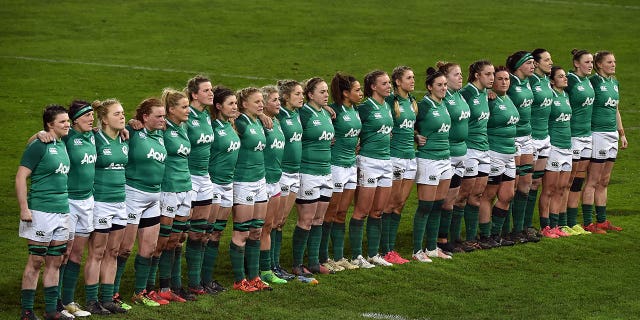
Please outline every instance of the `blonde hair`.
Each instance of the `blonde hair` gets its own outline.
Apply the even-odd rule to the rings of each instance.
[[[393,106],[394,114],[397,119],[401,115],[398,96],[397,92],[398,86],[395,80],[400,80],[406,71],[412,71],[412,68],[405,66],[399,66],[394,68],[391,75],[392,85],[394,89],[393,101]],[[410,100],[412,109],[414,113],[417,113],[418,108],[417,103],[414,97],[407,91],[409,100]]]
[[[98,100],[94,100],[91,105],[96,115],[102,129],[106,126],[102,120],[106,119],[109,111],[109,109],[112,105],[121,104],[118,100],[114,98],[110,98],[102,101]]]
[[[165,111],[169,114],[169,109],[179,105],[179,101],[187,97],[185,93],[179,91],[172,88],[166,88],[162,90],[161,100],[161,104],[165,107]]]

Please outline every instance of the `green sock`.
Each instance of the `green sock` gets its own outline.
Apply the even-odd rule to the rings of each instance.
[[[111,302],[113,301],[114,289],[114,285],[112,284],[100,284],[100,302],[102,303]],[[87,294],[87,304],[93,300],[89,300],[89,296]]]
[[[422,245],[428,219],[430,213],[433,208],[434,202],[432,201],[426,201],[418,200],[418,206],[415,213],[413,223],[413,254],[423,249]]]
[[[524,222],[523,226],[524,228],[528,228],[533,227],[533,219],[538,193],[538,189],[530,189],[527,200],[526,208],[524,218]]]
[[[452,215],[450,228],[449,230],[450,242],[454,242],[461,239],[462,220],[464,216],[464,207],[454,206]]]
[[[559,216],[559,214],[555,213],[550,213],[549,217],[550,221],[549,227],[554,228],[558,226]]]
[[[60,265],[59,272],[58,291],[60,293],[62,293],[64,283],[63,281],[67,263],[64,263]]]
[[[321,232],[321,238],[319,246],[319,260],[322,264],[327,261],[329,257],[329,243],[332,226],[333,222],[323,222]]]
[[[449,232],[451,224],[452,216],[452,212],[451,210],[447,210],[441,209],[440,225],[439,228],[438,234],[438,238],[442,238],[447,239],[448,237]]]
[[[380,252],[382,256],[386,255],[386,253],[390,251],[389,247],[390,225],[390,221],[392,213],[384,213],[383,211],[381,218],[381,233],[380,248]]]
[[[514,196],[512,216],[513,216],[513,232],[516,233],[523,231],[524,222],[525,216],[525,212],[527,207],[528,199],[528,193],[523,193],[519,191],[516,191]]]
[[[331,232],[331,240],[333,247],[333,256],[336,261],[341,260],[344,256],[344,247],[345,227],[345,223],[341,223],[333,222]]]
[[[57,312],[56,311],[57,304],[58,298],[58,286],[56,285],[57,286],[45,287],[44,288],[44,292],[45,312],[48,314]]]
[[[147,281],[147,285],[146,287],[148,292],[153,291],[155,290],[156,278],[158,270],[159,263],[160,257],[155,257],[155,256],[151,258],[149,273]]]
[[[309,234],[307,242],[307,252],[309,264],[310,266],[314,266],[319,265],[319,253],[321,238],[322,238],[323,228],[321,225],[312,225]]]
[[[182,246],[179,246],[174,249],[174,257],[172,265],[171,276],[171,287],[178,289],[182,288],[182,272],[181,274],[182,266],[182,259],[181,261],[182,253]]]
[[[379,249],[380,245],[381,229],[381,218],[373,218],[372,216],[368,216],[367,221],[366,227],[367,237],[367,253],[370,258],[378,254]]]
[[[232,270],[234,282],[242,281],[245,277],[244,267],[245,251],[245,246],[241,247],[236,245],[232,240],[230,243],[230,250],[229,250],[231,261]]]
[[[282,230],[276,230],[275,237],[275,241],[273,246],[272,247],[273,256],[272,263],[276,266],[280,266],[280,260],[282,241]]]
[[[78,263],[68,260],[68,261],[64,270],[64,277],[59,279],[62,284],[62,288],[63,288],[61,296],[62,304],[66,305],[74,301],[75,289],[77,285],[80,270],[80,266]]]
[[[249,239],[246,241],[245,252],[245,258],[247,270],[246,271],[248,279],[253,279],[259,276],[260,249],[260,240],[255,240]]]
[[[219,251],[219,241],[214,241],[210,240],[207,244],[205,248],[205,252],[204,257],[202,262],[201,277],[201,283],[210,283],[213,279],[213,274],[215,267]]]
[[[596,216],[596,220],[598,223],[602,223],[606,221],[606,206],[595,206]]]
[[[270,254],[271,268],[273,268],[276,266],[275,261],[274,251],[275,251],[276,234],[277,230],[276,229],[272,229],[270,233],[270,239],[271,243],[269,252]]]
[[[271,269],[271,250],[260,250],[259,257],[259,265],[260,271],[270,271]]]
[[[97,284],[85,285],[85,291],[87,305],[90,302],[94,301],[98,301],[98,295],[99,283],[95,283]],[[108,297],[112,300],[113,294],[110,294],[112,295]]]
[[[479,223],[478,226],[479,233],[481,237],[487,237],[491,235],[492,222],[488,222],[486,223]]]
[[[294,266],[297,266],[303,264],[304,255],[305,249],[307,245],[307,241],[309,236],[309,230],[305,230],[296,225],[293,234],[293,262]]]
[[[120,285],[121,279],[126,268],[126,264],[128,259],[128,256],[118,256],[117,259],[117,266],[116,273],[114,281],[114,294],[119,292]]]
[[[505,220],[509,213],[509,211],[504,209],[499,208],[494,205],[493,210],[492,208],[491,225],[491,234],[494,235],[501,235],[502,233],[503,228]]]
[[[583,202],[582,206],[583,218],[583,222],[584,226],[587,226],[593,222],[593,204],[584,204]]]
[[[502,233],[500,233],[504,236],[507,236],[511,231],[512,228],[511,223],[511,213],[512,213],[511,209],[512,205],[511,207],[512,202],[511,202],[509,210],[507,210],[507,215],[506,213],[505,219],[503,223],[502,229]]]
[[[175,254],[175,249],[170,249],[168,250],[163,250],[160,257],[158,270],[159,276],[159,285],[160,289],[167,288],[171,288],[171,277],[173,261]]]
[[[134,261],[134,270],[135,278],[134,289],[134,293],[139,293],[145,290],[147,282],[149,275],[151,264],[152,259],[143,257],[137,254]]]
[[[565,212],[560,212],[559,215],[558,226],[567,226],[567,213]]]
[[[35,298],[36,290],[34,289],[22,289],[21,292],[21,306],[22,310],[26,310],[33,311]]]
[[[464,210],[464,215],[466,234],[466,240],[471,241],[475,241],[477,235],[479,207],[467,204]]]
[[[437,249],[437,240],[440,226],[441,214],[441,207],[443,203],[443,200],[437,200],[433,202],[432,209],[427,219],[426,230],[426,246],[427,250],[431,251]]]
[[[398,231],[401,218],[401,214],[397,214],[393,213],[395,214],[391,214],[389,221],[389,250],[394,251],[395,249],[395,245]]]
[[[548,226],[550,226],[551,222],[549,217],[540,217],[540,225],[541,229],[543,229]]]
[[[570,227],[577,225],[577,222],[578,208],[567,208],[567,225]]]
[[[200,284],[200,276],[202,264],[202,254],[203,243],[199,240],[187,239],[186,243],[187,245],[185,253],[188,271],[188,286],[192,288],[197,288]]]
[[[352,255],[352,259],[356,258],[360,255],[362,255],[363,227],[364,225],[364,220],[356,219],[352,217],[349,223],[349,239]]]

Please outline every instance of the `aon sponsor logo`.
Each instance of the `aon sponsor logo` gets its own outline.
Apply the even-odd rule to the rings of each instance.
[[[384,125],[378,130],[377,129],[377,133],[385,134],[389,134],[392,130],[392,127]]]
[[[585,107],[590,106],[594,103],[594,101],[595,97],[590,97],[586,98],[584,102],[583,102],[581,106]]]
[[[318,140],[326,140],[331,141],[333,139],[334,135],[334,133],[332,132],[323,131],[321,135]]]
[[[302,133],[300,133],[294,132],[292,136],[289,140],[290,144],[292,142],[301,141],[302,135]]]
[[[68,174],[69,170],[70,167],[65,165],[62,163],[60,163],[58,168],[55,171],[56,174],[64,174],[64,175]]]
[[[545,98],[541,103],[540,106],[543,107],[548,107],[552,105],[553,99],[549,98]]]
[[[490,113],[488,112],[483,112],[479,115],[478,120],[478,121],[485,120],[489,119]]]
[[[182,144],[181,144],[177,152],[177,154],[187,156],[191,153],[190,152],[191,149],[187,147]]]
[[[510,125],[517,124],[519,120],[519,117],[511,116],[510,117],[509,121],[508,119],[507,125]]]
[[[562,113],[554,120],[557,122],[561,122],[570,121],[571,117],[571,114],[568,114]]]
[[[352,128],[343,136],[346,137],[357,137],[359,135],[360,131],[360,129],[356,129]]]
[[[229,146],[226,152],[231,152],[240,149],[240,141],[231,141]]]
[[[263,141],[259,141],[258,145],[254,148],[254,151],[263,151],[266,146],[267,145],[261,142]]]
[[[276,139],[275,139],[270,146],[271,149],[284,149],[285,143],[284,141],[280,141]]]
[[[604,106],[617,107],[619,100],[612,99],[610,96],[606,102],[605,102]]]
[[[458,119],[458,121],[460,121],[464,119],[468,119],[469,118],[471,114],[470,111],[462,111]]]
[[[400,125],[399,127],[402,128],[413,128],[414,126],[414,120],[404,119],[404,120]]]
[[[151,158],[155,160],[163,163],[165,161],[166,155],[166,154],[159,152],[156,151],[152,148],[151,148],[147,155],[146,154],[147,158]]]
[[[439,129],[438,132],[449,132],[451,125],[449,124],[443,123]]]
[[[97,157],[98,156],[94,154],[92,155],[88,155],[90,154],[85,153],[83,158],[81,162],[81,164],[91,164],[96,162]]]
[[[197,139],[197,144],[204,144],[211,143],[214,139],[214,135],[212,134],[204,135],[206,134],[202,133],[201,134],[198,140]]]
[[[533,102],[533,99],[524,99],[524,100],[520,106],[522,108],[532,107],[531,106]]]

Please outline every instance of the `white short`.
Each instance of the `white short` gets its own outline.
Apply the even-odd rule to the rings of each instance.
[[[274,183],[266,184],[266,192],[267,196],[269,199],[275,196],[280,196],[281,190],[281,188],[279,182]]]
[[[407,159],[391,157],[391,160],[393,168],[393,180],[398,180],[407,179],[411,180],[415,179],[417,168],[417,163],[416,159]]]
[[[74,239],[75,236],[88,237],[94,229],[93,221],[94,209],[94,199],[92,195],[91,197],[81,200],[77,200],[69,199],[70,221],[69,240]]]
[[[517,137],[515,138],[516,156],[518,156],[526,154],[534,154],[535,150],[532,137],[529,135],[525,136]]]
[[[115,224],[121,226],[126,226],[128,220],[125,202],[118,202],[114,203],[106,202],[102,202],[96,201],[94,204],[94,218],[93,222],[95,230],[106,230],[111,229],[112,225]]]
[[[160,211],[161,215],[166,217],[173,218],[176,216],[184,217],[188,217],[190,213],[191,205],[192,200],[194,193],[193,191],[186,191],[182,192],[160,192]]]
[[[212,199],[213,195],[213,184],[208,173],[204,176],[191,175],[192,186],[192,190],[196,193],[192,198],[193,201],[197,201],[208,200]]]
[[[393,176],[391,160],[381,160],[358,155],[356,159],[358,170],[358,185],[364,187],[392,187],[392,176]]]
[[[66,241],[69,239],[70,219],[70,215],[66,213],[51,213],[34,210],[31,210],[32,216],[32,221],[30,222],[20,221],[19,230],[19,236],[33,241],[48,243],[52,241]]]
[[[266,181],[263,177],[263,179],[257,181],[251,182],[233,182],[233,204],[246,205],[253,205],[257,202],[262,202],[267,201],[266,185]]]
[[[416,183],[426,185],[439,185],[440,180],[444,180],[451,179],[453,175],[453,172],[450,159],[440,160],[433,160],[429,159],[417,158],[417,164]]]
[[[464,164],[465,166],[465,177],[473,177],[477,176],[479,172],[488,174],[490,170],[490,157],[487,151],[481,151],[474,149],[468,149]]]
[[[322,176],[300,173],[300,191],[297,195],[297,199],[306,200],[315,200],[320,198],[321,196],[330,197],[332,196],[334,184],[333,183],[331,174]]]
[[[357,183],[357,168],[355,165],[347,168],[339,166],[332,165],[331,168],[333,184],[333,192],[342,193],[345,189],[350,190],[355,190]]]
[[[550,142],[550,138],[548,135],[545,139],[541,140],[539,140],[533,139],[534,153],[534,161],[540,158],[541,157],[548,157],[551,145]]]
[[[570,172],[572,169],[572,150],[568,149],[561,149],[551,145],[551,149],[546,164],[545,170],[549,171],[558,172],[564,171],[565,172]]]
[[[491,159],[491,165],[490,170],[489,177],[494,177],[504,175],[515,179],[516,173],[515,154],[504,154],[489,150],[489,154]]]
[[[619,136],[618,131],[612,132],[592,132],[593,142],[593,150],[591,158],[596,159],[602,160],[609,159],[614,159],[617,157]]]
[[[464,156],[457,156],[459,157],[454,157],[450,158],[452,170],[453,170],[453,174],[459,176],[459,177],[463,177],[465,173],[465,161],[466,157]]]
[[[290,192],[297,194],[299,190],[300,184],[300,173],[291,173],[283,172],[280,180],[281,192],[281,196],[288,196]]]
[[[233,182],[225,185],[220,185],[213,183],[213,193],[212,204],[219,204],[221,207],[228,208],[232,207],[233,203]]]
[[[139,224],[141,218],[152,218],[160,216],[160,192],[154,193],[147,192],[136,189],[125,184],[126,201],[125,199],[128,220],[127,223],[135,225]]]
[[[582,159],[588,159],[592,158],[593,143],[592,142],[592,136],[586,137],[571,137],[572,155],[572,159],[576,161]]]

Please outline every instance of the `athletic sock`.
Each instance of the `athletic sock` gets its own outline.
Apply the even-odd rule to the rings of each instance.
[[[559,216],[559,214],[555,213],[550,213],[549,216],[550,222],[549,226],[552,228],[554,228],[558,226]]]
[[[276,229],[272,229],[270,233],[270,250],[269,250],[271,265],[271,269],[275,268],[276,264],[275,263],[275,255],[274,257],[275,246],[276,238],[275,240],[277,230]]]
[[[44,292],[45,312],[48,314],[52,313],[56,313],[57,309],[58,293],[58,286],[56,285],[57,286],[45,287],[44,288]]]
[[[322,264],[327,261],[329,257],[329,244],[332,226],[333,222],[323,222],[321,229],[321,239],[319,245],[319,260]]]
[[[550,226],[551,222],[549,217],[540,217],[540,228],[543,229],[548,226]]]
[[[171,287],[178,289],[182,288],[182,259],[181,261],[182,253],[182,246],[179,246],[174,249],[174,257],[172,265],[171,276]]]
[[[242,281],[241,280],[245,279],[244,265],[245,255],[245,247],[237,246],[232,240],[230,243],[230,250],[229,250],[231,261],[232,270],[234,282]]]
[[[75,289],[77,285],[80,269],[80,264],[77,263],[70,260],[69,259],[64,270],[64,274],[63,278],[58,279],[62,284],[61,300],[64,305],[66,305],[74,301]]]
[[[596,216],[596,222],[601,223],[605,222],[606,220],[606,206],[595,206]]]
[[[138,254],[135,258],[134,263],[134,270],[135,278],[134,289],[134,293],[139,293],[145,290],[149,274],[152,259],[143,257]]]
[[[305,249],[307,245],[307,241],[309,236],[310,231],[303,229],[296,225],[294,229],[292,240],[293,242],[293,262],[294,266],[303,264],[304,254]]]
[[[438,238],[442,238],[447,239],[448,237],[449,232],[451,224],[452,216],[452,210],[448,210],[442,209],[441,210],[440,224],[438,234]]]
[[[593,204],[582,204],[583,220],[584,227],[585,226],[587,226],[593,222]]]
[[[440,226],[441,214],[441,207],[444,201],[442,200],[437,200],[433,202],[431,211],[428,216],[426,225],[425,229],[426,233],[426,246],[427,250],[435,250],[437,247],[437,240]]]
[[[247,269],[246,272],[248,279],[253,279],[259,275],[260,246],[260,240],[255,240],[249,239],[246,241],[245,252],[245,260]]]
[[[112,284],[100,284],[100,302],[103,303],[111,302],[113,301],[114,289],[114,285]],[[87,294],[87,304],[94,300],[89,300],[89,296]]]
[[[434,201],[428,201],[418,200],[418,206],[415,213],[413,223],[413,253],[419,252],[423,248],[422,244],[426,229],[428,218],[432,210],[434,205]]]
[[[524,193],[516,190],[513,203],[512,218],[513,216],[513,233],[520,233],[523,229],[524,222],[525,218],[525,212],[527,208],[528,202],[528,193]]]
[[[158,271],[160,257],[155,257],[155,256],[151,258],[151,260],[147,282],[147,287],[146,285],[147,292],[153,291],[155,290],[156,278]]]
[[[506,217],[508,216],[509,211],[504,209],[499,208],[494,205],[493,210],[492,208],[491,223],[491,234],[494,235],[501,235]]]
[[[36,290],[34,289],[22,289],[21,292],[21,306],[22,310],[28,310],[33,311],[35,299]]]
[[[341,260],[344,256],[344,247],[345,227],[345,223],[341,223],[333,222],[332,225],[331,236],[331,240],[333,248],[333,256],[336,261]]]
[[[477,236],[478,221],[479,217],[479,207],[467,204],[464,210],[464,215],[466,235],[466,240],[471,241],[475,241]]]
[[[188,271],[188,286],[191,288],[197,288],[200,284],[200,276],[202,264],[202,254],[203,243],[199,240],[187,239],[186,244],[187,245],[185,253]]]
[[[171,276],[173,261],[175,253],[174,249],[170,249],[168,250],[163,250],[160,256],[158,271],[159,275],[159,280],[160,288],[167,288],[171,287]]]
[[[307,252],[309,264],[311,266],[319,265],[319,252],[321,239],[322,237],[323,229],[322,225],[312,225],[309,234],[307,242]]]
[[[402,215],[393,213],[390,217],[389,222],[389,248],[390,252],[395,250],[395,246],[398,230]]]
[[[578,208],[567,208],[567,226],[572,227],[578,224],[577,223]]]
[[[511,233],[512,229],[511,223],[512,203],[511,201],[510,207],[506,214],[505,219],[503,223],[502,230],[501,234],[503,235],[501,236],[506,236]]]
[[[360,255],[362,255],[363,227],[364,225],[364,220],[356,219],[352,217],[349,223],[349,239],[352,255],[352,259],[356,258]]]
[[[86,299],[87,304],[92,301],[98,301],[98,291],[99,287],[100,287],[98,283],[94,284],[88,285],[83,286],[85,287],[85,291]],[[113,295],[112,293],[109,298],[112,299]]]
[[[259,269],[261,272],[264,271],[270,271],[271,269],[271,250],[260,250],[259,255]]]
[[[58,286],[57,284],[58,289],[58,293],[61,294],[62,292],[64,283],[63,282],[65,272],[67,263],[62,263],[59,268],[58,271],[59,271]]]
[[[563,226],[567,226],[567,213],[565,212],[560,212],[559,215],[558,226],[562,227]]]
[[[117,259],[117,266],[116,273],[114,281],[114,294],[119,292],[121,279],[126,268],[126,264],[128,259],[128,256],[118,256]]]
[[[538,189],[530,189],[527,200],[526,208],[525,212],[523,228],[529,228],[533,227],[533,219],[538,193]]]
[[[201,283],[205,284],[211,282],[213,278],[213,274],[215,267],[219,251],[219,241],[210,240],[206,245],[204,257],[202,262],[201,275]]]
[[[390,233],[390,222],[392,213],[384,213],[383,211],[381,218],[381,227],[380,248],[380,252],[382,256],[386,255],[386,253],[390,251],[389,241]]]
[[[461,239],[462,220],[464,216],[464,207],[454,206],[451,219],[451,224],[449,230],[450,242],[454,242]]]
[[[482,237],[488,237],[491,235],[492,223],[493,222],[487,222],[485,223],[479,223],[478,225],[479,235]]]
[[[273,256],[272,262],[274,266],[280,266],[280,258],[282,243],[282,230],[276,230],[274,244],[271,249],[272,250]],[[274,239],[274,237],[272,234],[272,239]]]
[[[375,218],[371,216],[368,216],[367,221],[366,229],[367,233],[367,253],[370,258],[378,254],[379,249],[380,245],[381,229],[381,218]]]

